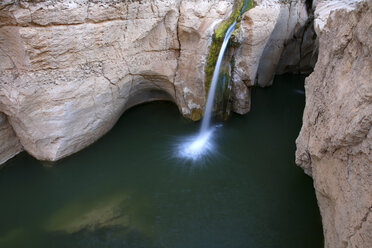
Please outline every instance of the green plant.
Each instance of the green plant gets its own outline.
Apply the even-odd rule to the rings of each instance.
[[[237,24],[234,32],[238,30],[240,26],[240,22],[241,18],[238,19],[240,13],[243,13],[254,7],[254,2],[251,0],[236,0],[234,3],[232,13],[229,17],[220,24],[212,36],[212,42],[210,47],[208,56],[205,68],[205,90],[207,95],[209,90],[213,74],[217,60],[221,47],[223,41],[227,30],[230,25],[237,19]],[[245,5],[246,1],[249,1],[249,3]]]

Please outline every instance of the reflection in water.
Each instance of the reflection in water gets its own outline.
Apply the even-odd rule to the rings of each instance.
[[[174,154],[174,143],[178,144],[177,137],[188,137],[198,131],[199,125],[181,117],[176,106],[165,102],[146,104],[128,110],[108,134],[90,147],[49,167],[43,167],[41,163],[24,153],[9,161],[6,167],[0,170],[0,247],[118,247],[227,248],[250,247],[307,248],[322,247],[322,228],[311,179],[294,165],[295,141],[301,126],[302,113],[304,106],[304,96],[293,91],[303,89],[303,78],[294,76],[277,77],[273,87],[264,89],[255,89],[252,94],[252,111],[246,116],[233,115],[221,128],[214,127],[212,153],[200,161],[191,161]]]
[[[109,198],[101,198],[99,202],[88,202],[90,203],[79,201],[73,202],[62,207],[54,213],[45,228],[50,231],[54,231],[70,233],[75,233],[84,230],[93,231],[104,227],[119,226],[127,227],[129,225],[128,218],[123,212],[125,209],[125,198],[120,195],[114,195]]]

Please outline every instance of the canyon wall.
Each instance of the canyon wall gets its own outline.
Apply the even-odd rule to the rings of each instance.
[[[25,150],[39,160],[56,160],[80,150],[95,141],[110,129],[125,110],[142,102],[156,100],[169,100],[175,102],[185,116],[190,118],[194,109],[202,109],[205,101],[203,79],[203,62],[207,55],[208,39],[213,33],[213,24],[227,17],[234,1],[204,1],[199,3],[184,1],[162,1],[157,1],[76,1],[12,1],[2,2],[0,16],[0,111],[6,114],[9,121]],[[2,147],[8,146],[6,140],[2,140]]]
[[[112,127],[124,110],[143,101],[158,99],[175,99],[174,81],[179,53],[179,42],[177,38],[177,26],[180,3],[176,1],[138,2],[113,1],[108,3],[104,1],[19,1],[15,3],[9,2],[2,3],[0,15],[0,52],[2,58],[0,64],[0,111],[6,114],[11,125],[25,150],[39,160],[55,160],[80,150],[98,139]]]
[[[205,68],[213,33],[220,23],[230,15],[234,1],[181,0],[129,1],[78,0],[22,1],[9,0],[0,2],[0,165],[23,149],[38,159],[54,161],[78,151],[94,142],[111,129],[125,110],[139,103],[156,100],[174,101],[184,116],[195,120],[200,119],[205,103]],[[230,50],[233,58],[231,81],[231,103],[233,111],[243,114],[250,110],[250,91],[253,86],[270,86],[275,73],[294,72],[310,72],[317,58],[316,49],[319,45],[319,57],[314,71],[306,81],[306,105],[301,132],[297,140],[296,162],[313,178],[323,222],[326,247],[368,247],[372,242],[372,218],[370,214],[372,206],[371,135],[372,108],[371,59],[371,2],[358,5],[358,1],[315,1],[309,7],[309,1],[257,0],[254,7],[244,14],[232,38],[234,45]]]
[[[213,33],[220,23],[230,15],[234,0],[216,1],[167,0],[145,1],[97,1],[79,0],[69,1],[57,0],[43,1],[9,0],[0,2],[0,112],[4,113],[24,149],[37,159],[54,161],[78,151],[89,145],[110,130],[125,110],[139,103],[155,100],[169,100],[175,102],[184,116],[196,120],[201,118],[205,103],[205,66]],[[232,102],[236,113],[246,113],[249,109],[249,81],[254,78],[266,44],[274,41],[281,47],[306,20],[307,16],[303,1],[288,1],[258,0],[255,7],[245,14],[237,34],[239,46],[234,55],[238,63],[234,69]],[[277,61],[265,60],[271,67],[270,73],[274,74]],[[2,140],[0,146],[5,147],[7,142]],[[280,32],[282,36],[272,34]]]
[[[303,39],[304,35],[296,39],[296,34],[304,30],[312,30],[306,26],[309,19],[309,12],[306,6],[306,1],[256,1],[257,6],[244,14],[240,23],[240,28],[233,38],[235,42],[239,44],[235,51],[234,58],[235,64],[232,70],[232,110],[237,113],[242,114],[246,114],[250,109],[250,93],[252,86],[266,87],[271,85],[275,74],[289,71],[293,73],[294,69],[285,71],[279,68],[286,68],[294,63],[298,63],[292,58],[299,58],[298,49],[292,48],[291,44],[307,44],[306,40],[313,44],[311,35]]]
[[[322,217],[326,248],[357,248],[372,247],[372,134],[371,130],[372,120],[372,1],[361,4],[345,4],[345,0],[332,3],[325,1],[318,3],[315,24],[319,39],[319,57],[313,73],[306,79],[305,87],[306,91],[306,105],[303,118],[303,125],[297,141],[296,161],[307,173],[313,177],[316,194]]]

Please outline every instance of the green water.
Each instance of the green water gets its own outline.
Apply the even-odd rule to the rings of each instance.
[[[193,123],[181,117],[176,106],[166,102],[158,102],[137,106],[126,112],[112,130],[95,144],[73,156],[59,162],[53,167],[48,167],[24,153],[9,161],[0,172],[0,247],[116,247],[225,248],[247,247],[252,248],[320,248],[323,244],[321,221],[311,180],[294,162],[295,141],[300,129],[305,96],[299,93],[303,88],[303,78],[298,76],[282,76],[276,78],[273,87],[254,90],[252,96],[252,111],[246,116],[234,115],[215,131],[216,153],[204,161],[192,164],[175,157],[177,144],[182,138],[197,133],[200,123]]]

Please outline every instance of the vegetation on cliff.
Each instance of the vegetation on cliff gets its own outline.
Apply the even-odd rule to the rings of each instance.
[[[230,25],[234,23],[235,20],[237,20],[237,24],[235,30],[239,28],[240,19],[239,17],[240,13],[244,13],[250,9],[254,6],[254,2],[251,0],[236,0],[234,3],[232,12],[230,16],[225,20],[221,23],[215,31],[212,37],[212,41],[211,45],[209,49],[209,54],[207,59],[207,63],[205,69],[205,86],[206,94],[208,93],[212,78],[214,70],[221,47],[227,30]]]

